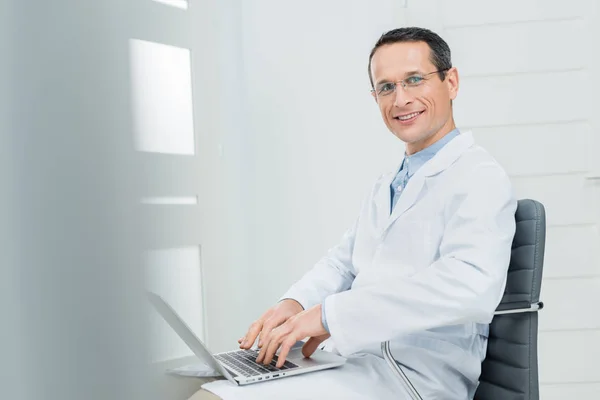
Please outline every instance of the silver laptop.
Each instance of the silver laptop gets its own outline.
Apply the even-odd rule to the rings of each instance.
[[[345,358],[329,352],[318,350],[309,358],[304,357],[301,351],[301,346],[296,346],[290,351],[282,368],[276,368],[277,355],[269,365],[260,364],[255,362],[258,352],[257,350],[237,350],[213,355],[203,343],[199,340],[188,326],[169,304],[157,294],[149,292],[148,294],[150,301],[159,313],[201,361],[204,362],[231,382],[237,385],[244,385],[266,381],[340,366],[347,362]]]

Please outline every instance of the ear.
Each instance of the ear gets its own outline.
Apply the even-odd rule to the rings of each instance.
[[[378,103],[377,95],[374,89],[372,89],[371,92],[370,92],[372,96],[376,103]]]
[[[458,71],[456,67],[452,67],[451,69],[447,71],[446,76],[446,83],[448,87],[450,98],[453,101],[457,96],[459,88],[459,76]]]

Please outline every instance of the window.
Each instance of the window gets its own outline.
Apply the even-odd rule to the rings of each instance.
[[[190,50],[147,41],[132,39],[130,43],[133,118],[136,149],[140,151],[188,155],[194,155],[194,136]]]

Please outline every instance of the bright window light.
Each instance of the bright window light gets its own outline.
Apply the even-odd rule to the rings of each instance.
[[[147,205],[198,205],[198,196],[187,196],[185,197],[145,197],[141,199],[141,203]]]
[[[188,5],[187,0],[154,0],[154,1],[165,4],[171,6],[183,9],[187,9]]]
[[[195,154],[194,139],[190,51],[186,49],[142,40],[132,39],[130,43],[132,98],[132,104],[136,151],[190,155]]]

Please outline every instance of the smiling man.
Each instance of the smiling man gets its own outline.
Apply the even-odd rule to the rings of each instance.
[[[366,198],[357,220],[341,241],[283,296],[282,300],[258,319],[240,341],[240,347],[248,349],[259,339],[258,362],[269,363],[278,350],[280,365],[296,340],[310,338],[302,350],[309,357],[323,341],[328,339],[328,348],[348,358],[347,366],[307,375],[305,380],[269,382],[242,389],[285,398],[352,398],[351,393],[360,394],[360,398],[393,399],[409,398],[408,391],[414,388],[423,399],[472,399],[476,390],[487,343],[488,327],[503,293],[515,227],[516,200],[506,173],[486,151],[475,144],[471,132],[460,132],[455,126],[452,103],[458,94],[459,74],[451,62],[451,52],[446,42],[435,33],[421,28],[402,28],[385,33],[374,46],[369,58],[369,74],[373,97],[389,130],[407,146],[397,168],[379,178]],[[405,376],[401,379],[390,371],[382,354],[381,343],[390,341],[393,357]],[[325,380],[330,385],[316,384]]]
[[[440,37],[431,32],[419,29],[393,31],[383,36],[373,50],[370,57],[369,68],[373,96],[378,103],[384,121],[391,132],[406,144],[406,154],[410,156],[434,144],[456,128],[452,113],[452,101],[458,94],[459,80],[457,69],[452,67],[449,47]],[[394,41],[401,37],[408,40]],[[413,41],[408,38],[423,39]],[[403,66],[402,71],[397,66]]]

